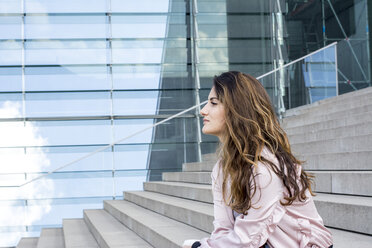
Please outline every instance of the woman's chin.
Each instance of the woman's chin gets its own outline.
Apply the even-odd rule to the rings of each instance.
[[[205,128],[203,128],[202,131],[203,134],[208,135],[215,135],[215,133],[210,130],[209,130]]]

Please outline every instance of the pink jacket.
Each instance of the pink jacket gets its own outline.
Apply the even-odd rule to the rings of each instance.
[[[233,210],[224,203],[222,195],[222,172],[219,162],[217,162],[212,172],[212,187],[214,202],[214,230],[209,238],[202,239],[200,248],[247,248],[260,247],[267,242],[270,247],[280,248],[315,247],[325,248],[333,244],[331,233],[324,227],[323,222],[316,209],[311,194],[307,192],[308,199],[304,202],[296,201],[288,206],[281,206],[280,201],[288,193],[280,178],[265,165],[261,163],[258,164],[256,172],[259,175],[256,177],[257,191],[252,200],[253,208],[249,209],[247,215],[239,215],[234,219]],[[262,156],[276,164],[279,162],[274,155],[265,148],[262,153]]]

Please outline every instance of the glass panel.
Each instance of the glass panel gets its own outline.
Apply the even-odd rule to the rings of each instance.
[[[53,198],[98,197],[107,197],[112,196],[112,185],[113,181],[111,169],[108,171],[72,172],[57,172],[38,179],[22,187],[24,191],[22,196],[26,199],[49,199]],[[29,174],[30,178],[35,178],[43,174]],[[75,190],[78,186],[79,190]],[[30,181],[29,179],[24,182]]]
[[[8,185],[11,183],[14,185],[19,185],[20,183],[24,183],[25,178],[30,177],[31,173],[39,173],[53,170],[72,162],[97,150],[104,148],[99,146],[78,147],[67,147],[44,147],[32,148],[28,147],[24,148],[0,148],[0,158],[4,166],[1,171],[0,175],[13,173],[11,174],[18,180],[13,180],[6,183],[2,180],[2,185]],[[107,148],[106,150],[95,154],[72,164],[61,170],[61,172],[68,171],[82,171],[105,170],[109,170],[113,169],[111,148]],[[6,175],[3,179],[11,179],[10,175]]]
[[[162,63],[163,53],[163,48],[164,42],[159,40],[155,40],[153,41],[112,41],[112,46],[113,58],[112,56],[113,63],[131,64],[138,63],[158,63],[158,64]]]
[[[211,47],[206,47],[208,48],[203,47],[199,47],[198,52],[199,50],[199,61],[202,63],[228,63],[230,58],[230,55],[225,41],[221,42],[213,40],[209,40],[208,42],[215,42],[215,44]]]
[[[55,39],[94,38],[106,38],[108,30],[106,24],[108,21],[106,16],[86,16],[88,15],[80,16],[74,15],[58,16],[45,15],[41,16],[25,16],[25,37],[28,39]]]
[[[154,134],[153,143],[166,143],[181,142],[179,143],[188,142],[197,142],[197,133],[196,118],[174,118],[162,124],[157,126]],[[156,122],[162,121],[164,119],[156,119]],[[190,110],[189,114],[192,112]]]
[[[143,132],[138,134],[135,136],[121,142],[119,144],[144,143],[163,143],[186,142],[196,142],[196,138],[197,136],[194,130],[197,130],[196,126],[196,122],[194,118],[175,118],[164,123],[154,128],[150,128]],[[154,124],[154,119],[132,119],[128,120],[115,120],[114,123],[115,142],[116,140],[126,137],[138,131],[151,126],[162,119],[156,119]]]
[[[112,71],[113,75],[114,89],[157,89],[159,88],[161,72],[161,66],[143,66],[137,65],[139,66],[113,66]]]
[[[25,159],[24,152],[24,148],[0,148],[0,161],[2,161],[3,165],[1,169],[1,173],[0,175],[4,174],[15,173],[19,173],[19,174],[33,170],[35,166],[33,165],[27,166],[23,166],[22,163],[24,163],[28,160]],[[9,144],[6,139],[6,141],[1,142],[1,147],[3,147],[9,145]],[[9,182],[3,183],[3,185],[10,185],[11,181]],[[4,128],[3,124],[0,128]],[[13,184],[18,185],[18,182]],[[23,178],[24,180],[24,174],[23,176],[22,180]],[[4,177],[7,178],[9,177]]]
[[[123,191],[136,191],[143,190],[143,182],[146,182],[147,175],[147,171],[144,170],[140,171],[122,171],[118,170],[120,171],[115,171],[115,175],[114,179],[116,192],[115,191],[115,196],[121,196],[123,195]]]
[[[40,134],[40,130],[31,123],[26,123],[26,127],[23,121],[16,121],[12,122],[0,122],[0,130],[2,139],[0,139],[0,147],[14,147],[35,146],[41,146],[47,144],[47,139]],[[59,135],[62,136],[62,134]],[[57,135],[59,134],[54,134]]]
[[[95,92],[73,93],[26,93],[26,117],[51,117],[74,116],[94,116],[111,115],[111,107],[110,92]]]
[[[170,143],[166,143],[162,144],[159,143],[151,145],[151,153],[149,157],[152,159],[148,162],[148,169],[149,167],[148,176],[148,180],[153,181],[162,181],[162,172],[171,171],[181,171],[183,163],[190,162],[195,162],[197,157],[198,149],[197,143],[180,143],[176,144]]]
[[[1,93],[0,96],[0,118],[18,118],[23,117],[23,115],[22,94],[17,93],[7,94]],[[8,123],[4,123],[5,125]],[[0,125],[2,124],[1,122]]]
[[[28,218],[24,221],[29,224],[29,229],[34,230],[42,229],[40,227],[62,227],[62,220],[65,218],[83,218],[83,209],[103,209],[103,200],[108,200],[113,199],[108,197],[103,198],[99,198],[77,198],[73,199],[49,200],[28,200],[28,205],[25,209],[25,213]],[[75,187],[77,186],[75,183]]]
[[[265,38],[263,37],[271,38],[270,21],[271,16],[269,15],[232,15],[228,17],[229,24],[235,28],[228,29],[228,38]]]
[[[114,148],[114,154],[113,152],[115,166],[115,170],[147,170],[147,164],[149,157],[150,145],[115,145]]]
[[[311,103],[337,95],[337,74],[335,45],[321,51],[285,68],[274,73],[269,74],[260,80],[268,92],[277,111],[283,111],[283,108],[288,109]]]
[[[272,63],[273,57],[270,52],[266,51],[268,47],[271,47],[271,40],[232,40],[227,44],[229,45],[228,54],[229,63]],[[221,55],[221,58],[225,58],[225,57]]]
[[[164,15],[162,16],[155,16],[151,15],[151,16],[140,15],[138,16],[112,16],[111,21],[112,19],[112,37],[115,38],[166,38],[166,31],[167,21],[168,17]]]
[[[132,65],[120,66],[112,66],[114,89],[160,89],[174,89],[195,88],[195,83],[191,80],[189,72],[191,71],[191,66],[184,65],[180,64],[170,64],[164,65],[160,66],[146,65],[144,66],[140,65],[130,66]]]
[[[368,73],[369,69],[369,55],[365,52],[368,46],[368,41],[357,40],[353,40],[345,41],[346,40],[337,42],[337,50],[342,52],[337,53],[338,68],[339,90],[339,94],[341,94],[370,86],[370,82]]]
[[[196,83],[192,78],[192,71],[193,69],[191,65],[187,64],[167,64],[162,66],[162,72],[161,79],[162,77],[160,88],[165,89],[192,89],[196,87]]]
[[[22,37],[22,17],[20,16],[0,16],[0,31],[1,29],[0,35],[0,39],[21,39]]]
[[[94,12],[104,13],[108,11],[106,6],[107,0],[89,0],[89,4],[87,4],[86,0],[66,0],[62,1],[56,0],[25,0],[25,9],[27,13],[96,13]]]
[[[215,13],[226,13],[226,8],[227,8],[226,4],[226,0],[217,0],[209,1],[201,0],[197,0],[198,11],[201,13],[208,13],[206,12]],[[240,1],[239,3],[241,4],[242,2]]]
[[[151,12],[149,13],[158,12],[168,12],[169,4],[169,0],[159,0],[155,1],[151,0],[139,0],[135,1],[129,0],[111,0],[111,6],[112,12],[135,13],[144,13]]]
[[[22,42],[10,40],[8,41],[0,41],[0,66],[3,65],[18,65],[22,64]]]
[[[109,67],[105,66],[60,66],[56,67],[25,67],[25,85],[26,91],[53,91],[76,90],[107,90],[111,89],[111,83],[109,77]]]
[[[112,42],[113,50],[113,62],[116,63],[128,64],[141,63],[186,63],[186,61],[191,62],[191,57],[187,53],[187,49],[186,40],[181,40],[171,39],[166,41],[160,40],[140,40],[114,41]]]
[[[53,41],[28,41],[25,43],[26,65],[45,65],[72,64],[107,64],[107,56],[109,52],[106,41],[62,41],[57,40]]]
[[[21,1],[23,0],[0,0],[0,13],[8,13],[6,14],[13,13],[22,13],[23,11],[21,7]]]
[[[32,161],[37,159],[42,156],[47,161],[46,166],[33,171],[34,172],[46,171],[50,171],[65,165],[83,157],[98,150],[104,148],[101,146],[77,146],[69,147],[64,146],[62,147],[34,148],[25,148],[25,152],[24,156]],[[91,171],[112,170],[113,166],[113,155],[110,147],[103,151],[95,154],[91,156],[87,157],[64,168],[60,170],[60,172],[83,171]]]
[[[194,162],[196,157],[197,149],[197,144],[195,143],[180,144],[168,143],[162,144],[140,145],[116,145],[114,148],[114,154],[115,170],[143,170],[148,169],[151,164],[150,170],[166,170],[170,169],[179,170],[183,162]],[[154,157],[155,153],[158,160],[152,159],[150,163],[149,159]],[[157,161],[158,165],[156,166],[154,165],[154,161]],[[159,158],[161,161],[160,163]],[[166,160],[167,162],[163,161]]]
[[[165,91],[131,91],[115,92],[113,93],[114,99],[114,115],[143,115],[166,114],[174,114],[187,108],[192,106],[194,98],[194,91]]]
[[[156,114],[157,106],[159,95],[159,91],[145,91],[141,92],[135,91],[127,91],[123,92],[113,92],[114,111],[114,115],[152,115]]]
[[[17,91],[21,92],[22,90],[22,68],[18,67],[19,68],[1,68],[0,66],[0,92],[3,91]]]
[[[86,145],[109,144],[111,141],[111,122],[108,120],[86,120],[82,121],[38,121],[26,122],[26,130],[36,137],[37,137],[36,141],[23,139],[19,146],[38,146],[75,145]]]
[[[135,133],[154,124],[154,120],[152,119],[128,119],[124,120],[114,120],[114,141],[116,142],[120,139],[122,139]],[[143,132],[138,134],[135,136],[125,140],[122,142],[119,143],[121,144],[136,143],[149,143],[151,142],[152,134],[152,128],[150,128]]]

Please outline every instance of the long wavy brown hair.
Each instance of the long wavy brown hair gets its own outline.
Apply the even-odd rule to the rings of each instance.
[[[218,99],[223,105],[225,110],[226,127],[220,147],[221,162],[223,175],[223,180],[222,189],[225,203],[232,208],[235,212],[246,214],[251,207],[255,207],[252,203],[252,199],[257,190],[255,179],[254,168],[261,162],[269,166],[274,173],[281,179],[289,194],[281,202],[282,205],[290,205],[297,199],[304,202],[307,198],[306,193],[307,189],[313,194],[311,190],[312,176],[308,174],[301,169],[301,175],[299,171],[300,166],[303,162],[296,159],[292,152],[286,135],[284,131],[281,127],[274,111],[269,97],[266,91],[260,82],[250,75],[234,71],[230,71],[214,77],[213,85]],[[278,167],[271,161],[260,154],[265,146],[276,156],[279,163]],[[228,184],[230,188],[230,194],[226,195]]]

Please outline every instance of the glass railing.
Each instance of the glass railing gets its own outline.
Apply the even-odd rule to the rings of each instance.
[[[259,77],[258,78],[265,87],[271,98],[274,106],[279,115],[289,109],[304,105],[313,103],[317,101],[338,95],[338,82],[337,59],[337,43],[333,43],[325,47],[289,63]]]

